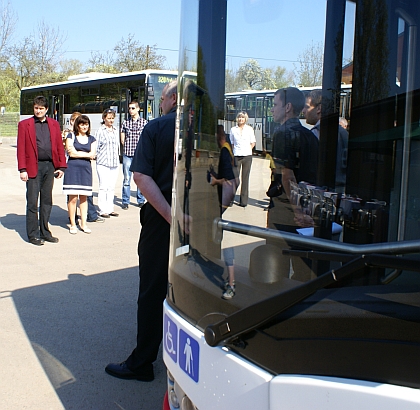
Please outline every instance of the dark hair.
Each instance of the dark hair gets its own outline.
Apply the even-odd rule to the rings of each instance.
[[[44,107],[48,109],[48,107],[49,107],[47,98],[41,95],[42,96],[39,96],[35,97],[33,102],[33,106],[38,105]]]
[[[296,116],[300,114],[303,109],[305,102],[305,97],[303,93],[298,89],[294,87],[286,87],[288,88],[283,88],[276,91],[275,94],[276,96],[278,94],[281,101],[283,105],[290,103],[293,107],[293,111]]]
[[[322,90],[318,89],[314,89],[316,90],[311,90],[306,96],[306,98],[310,98],[310,105],[314,107],[316,107],[322,103]]]
[[[89,117],[87,115],[83,115],[83,114],[76,118],[73,127],[75,135],[78,135],[80,131],[79,129],[79,125],[82,124],[88,124],[89,126],[87,131],[87,135],[90,135],[91,128],[90,121]]]

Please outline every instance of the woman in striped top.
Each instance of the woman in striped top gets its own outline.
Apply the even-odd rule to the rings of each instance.
[[[108,109],[103,112],[102,117],[103,121],[101,126],[97,131],[95,135],[97,143],[97,152],[96,165],[99,183],[98,199],[99,215],[108,219],[110,216],[118,217],[118,213],[114,212],[114,195],[116,180],[118,175],[119,157],[119,139],[118,130],[113,126],[116,114],[113,109]]]

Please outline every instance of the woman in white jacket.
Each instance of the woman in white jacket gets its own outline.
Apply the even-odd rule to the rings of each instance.
[[[98,199],[99,215],[107,219],[111,216],[117,217],[118,213],[114,212],[114,198],[115,186],[118,175],[119,163],[119,139],[118,130],[113,126],[116,115],[115,111],[111,109],[106,109],[102,115],[103,123],[96,133],[95,136],[97,143],[97,153],[96,164],[99,183]]]
[[[242,168],[242,174],[240,177],[240,183],[241,189],[239,206],[246,207],[248,203],[249,189],[249,178],[252,161],[252,151],[255,145],[256,140],[254,131],[252,127],[246,124],[248,120],[248,116],[246,112],[239,112],[236,118],[237,125],[231,128],[230,135],[230,141],[232,145],[238,172],[240,174]]]

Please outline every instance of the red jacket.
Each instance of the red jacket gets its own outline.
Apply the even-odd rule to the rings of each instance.
[[[35,122],[34,117],[33,117],[20,121],[18,125],[17,150],[18,170],[26,169],[29,178],[33,178],[37,176],[38,170],[38,151],[36,139]],[[52,161],[55,169],[63,168],[67,168],[67,165],[62,140],[60,127],[58,122],[52,118],[48,118],[47,121],[50,133],[52,156]]]

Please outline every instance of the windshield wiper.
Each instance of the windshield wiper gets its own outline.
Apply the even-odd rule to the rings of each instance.
[[[409,259],[381,254],[369,254],[356,257],[341,267],[323,274],[315,279],[266,299],[242,309],[228,316],[224,319],[214,324],[207,326],[205,330],[205,339],[208,345],[213,346],[217,346],[223,341],[230,340],[249,332],[267,323],[281,313],[305,299],[326,286],[339,282],[354,272],[365,266],[387,267],[397,269],[403,269],[420,272],[419,260]]]

